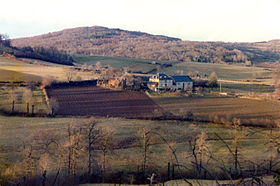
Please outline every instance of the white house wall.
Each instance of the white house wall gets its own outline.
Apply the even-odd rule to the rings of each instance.
[[[176,90],[180,90],[178,89],[182,90],[184,86],[185,91],[187,89],[191,89],[193,87],[193,83],[191,82],[176,82],[176,84],[172,86],[174,87],[171,89]]]
[[[159,87],[157,88],[161,89],[170,88],[171,90],[173,82],[172,80],[160,80],[159,83]]]

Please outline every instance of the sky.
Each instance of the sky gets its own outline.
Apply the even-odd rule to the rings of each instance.
[[[1,2],[0,21],[0,33],[9,35],[10,38],[27,37],[57,31],[64,29],[85,26],[103,26],[111,28],[118,28],[133,31],[138,31],[147,32],[153,34],[170,36],[192,41],[214,41],[237,42],[249,42],[266,41],[274,39],[280,39],[280,0],[4,0]]]

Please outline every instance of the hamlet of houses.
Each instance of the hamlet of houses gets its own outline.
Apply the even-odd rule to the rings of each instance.
[[[189,76],[185,75],[177,75],[169,76],[165,74],[161,73],[159,73],[157,74],[152,76],[149,80],[148,85],[149,89],[154,90],[152,91],[167,90],[174,90],[172,91],[181,90],[192,90],[193,86],[193,82],[191,78]]]

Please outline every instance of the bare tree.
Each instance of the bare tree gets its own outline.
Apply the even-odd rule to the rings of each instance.
[[[88,70],[93,71],[94,69],[94,68],[91,63],[89,66],[88,64]]]
[[[86,146],[87,151],[88,155],[88,175],[91,175],[93,170],[94,156],[94,150],[97,149],[99,140],[100,140],[100,132],[98,128],[96,127],[97,121],[97,120],[91,118],[88,123],[84,126],[86,131],[85,134],[87,143]]]
[[[15,89],[11,89],[9,92],[9,100],[12,102],[11,113],[14,113],[15,109],[15,103],[17,102],[19,95],[18,96],[18,91]]]
[[[151,132],[151,130],[146,128],[143,128],[138,130],[136,138],[139,146],[142,157],[142,165],[143,179],[145,178],[146,174],[147,163],[148,159],[148,155],[150,152],[150,148],[154,140],[153,135]]]
[[[246,136],[247,130],[243,129],[241,125],[240,119],[234,118],[233,118],[232,122],[233,124],[232,129],[229,135],[232,139],[232,143],[230,144],[228,143],[216,133],[215,134],[218,138],[218,139],[222,141],[225,145],[232,157],[233,169],[233,173],[231,170],[230,173],[234,176],[244,175],[243,174],[243,172],[240,161],[242,149],[242,144],[241,139]]]
[[[212,72],[209,77],[209,81],[208,81],[207,85],[211,87],[216,87],[218,84],[217,85],[218,81],[218,77],[216,73],[217,72]]]
[[[67,69],[66,71],[65,69],[65,74],[67,82],[69,82],[73,80],[76,74],[75,73],[72,69]]]
[[[26,111],[28,115],[29,113],[29,107],[31,103],[32,105],[32,107],[33,109],[34,107],[32,103],[33,93],[30,89],[24,89],[22,98],[24,103],[26,103]],[[32,108],[32,113],[32,115],[34,111],[33,110]]]
[[[98,61],[95,65],[94,67],[96,71],[101,71],[102,65],[100,64],[102,63]]]
[[[57,159],[57,155],[60,151],[59,144],[59,137],[56,132],[48,129],[49,130],[33,130],[29,137],[23,141],[23,150],[21,150],[23,153],[23,159],[21,163],[21,169],[25,172],[22,174],[28,178],[35,175],[35,171],[39,170],[42,177],[41,181],[42,185],[46,185],[47,181],[47,173],[53,171],[51,170],[54,166],[54,163],[59,169],[61,164],[59,159]]]
[[[275,124],[276,128],[274,129],[271,128],[269,132],[266,134],[265,143],[266,151],[268,154],[267,158],[264,163],[268,163],[267,168],[268,173],[274,172],[273,171],[273,169],[278,167],[277,166],[280,164],[279,156],[280,144],[279,128],[280,130],[280,121],[276,119]]]
[[[102,166],[102,180],[104,184],[106,173],[106,157],[107,153],[113,150],[114,142],[113,144],[113,139],[114,131],[109,129],[110,128],[103,128],[101,129],[100,130],[100,138],[98,146],[99,150],[101,150],[103,159]]]
[[[44,88],[51,85],[54,80],[52,79],[54,78],[48,77],[47,78],[43,78],[41,84],[42,87]]]
[[[88,66],[87,63],[84,63],[81,68],[82,68],[83,71],[88,70]]]
[[[234,161],[234,165],[235,173],[238,174],[241,168],[240,166],[239,159],[240,153],[241,141],[242,135],[240,131],[242,129],[240,125],[241,125],[240,119],[234,118],[233,119],[233,130],[231,136],[232,134],[233,140],[232,144],[233,148]]]
[[[59,104],[57,100],[54,98],[50,98],[49,101],[49,106],[51,110],[51,114],[53,115],[57,113],[55,112],[57,112],[59,108]]]
[[[73,123],[69,123],[67,129],[67,140],[65,146],[67,149],[67,171],[69,176],[72,176],[76,174],[77,165],[77,161],[79,156],[82,151],[83,148],[82,143],[82,128],[80,127],[75,126],[75,124]]]
[[[245,59],[245,66],[252,66],[252,62],[249,60]]]
[[[275,88],[274,94],[276,99],[279,99],[280,93],[280,80],[279,82],[280,78],[280,70],[279,68],[277,69],[273,72],[273,77],[272,75],[274,82],[273,81],[274,85],[274,90]]]

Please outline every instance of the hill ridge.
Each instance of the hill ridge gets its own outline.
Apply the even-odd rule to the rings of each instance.
[[[89,27],[81,27],[65,29],[61,31],[53,32],[32,37],[13,39],[12,44],[18,47],[30,46],[34,47],[38,46],[49,47],[54,47],[72,54],[77,54],[103,56],[113,56],[135,58],[153,60],[163,60],[187,62],[191,61],[195,62],[216,63],[244,63],[247,65],[254,63],[273,62],[280,61],[280,40],[273,40],[265,42],[245,43],[232,42],[198,41],[183,41],[178,38],[171,37],[160,35],[155,35],[144,32],[123,30],[118,28],[110,28],[99,26],[93,26]]]

